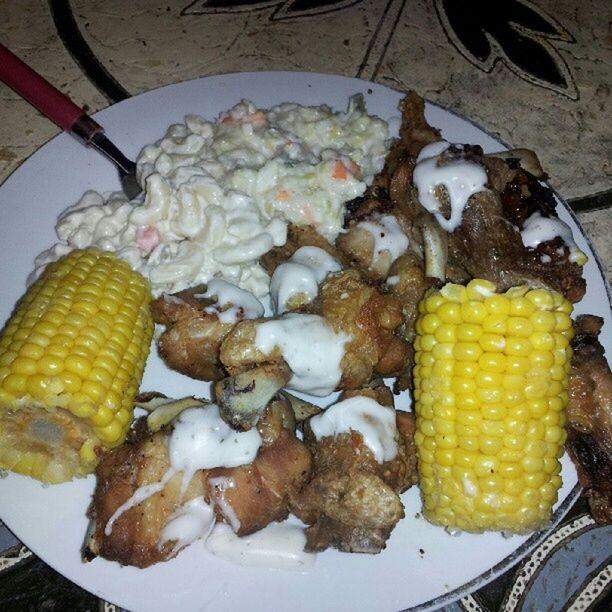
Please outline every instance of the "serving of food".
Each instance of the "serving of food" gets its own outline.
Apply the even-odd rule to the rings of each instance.
[[[86,191],[75,205],[41,216],[41,224],[58,214],[55,239],[46,227],[39,237],[17,226],[21,264],[11,276],[13,302],[1,311],[6,323],[0,337],[0,467],[10,472],[0,483],[0,515],[32,549],[74,581],[130,609],[199,608],[203,605],[273,605],[271,596],[291,597],[294,609],[396,609],[444,600],[494,566],[498,571],[539,542],[578,493],[575,465],[597,521],[611,521],[612,376],[604,355],[611,324],[605,283],[580,230],[549,186],[534,152],[505,149],[470,124],[426,104],[415,92],[401,93],[368,83],[335,77],[273,73],[217,77],[173,87],[181,112],[164,135],[142,149],[137,162],[143,197],[130,202],[119,192]],[[42,507],[50,525],[58,526],[71,516],[69,537],[53,538],[40,522]],[[190,111],[204,81],[215,92],[200,116]],[[363,572],[383,584],[402,584],[390,592],[354,582]],[[155,599],[148,591],[161,580],[169,593]],[[9,201],[17,193],[9,182],[3,189]],[[150,104],[146,95],[129,105]]]

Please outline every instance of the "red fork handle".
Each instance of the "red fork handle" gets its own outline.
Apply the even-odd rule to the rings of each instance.
[[[66,131],[73,131],[88,143],[96,133],[103,131],[101,127],[64,94],[31,68],[4,46],[0,43],[0,79],[46,116]]]

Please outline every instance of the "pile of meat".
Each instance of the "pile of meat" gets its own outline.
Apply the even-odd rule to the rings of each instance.
[[[164,295],[153,303],[154,319],[165,328],[158,341],[158,350],[168,366],[191,377],[214,382],[215,401],[224,420],[240,432],[257,427],[264,441],[254,462],[235,468],[216,468],[195,474],[187,490],[181,493],[178,479],[169,481],[160,493],[122,513],[109,535],[104,528],[112,514],[141,487],[159,482],[169,465],[167,440],[174,426],[171,419],[155,432],[142,419],[127,442],[103,457],[97,472],[97,486],[89,514],[92,526],[85,553],[143,567],[172,556],[177,550],[172,545],[158,546],[161,529],[180,505],[200,495],[214,505],[217,520],[229,522],[227,507],[231,506],[241,536],[294,513],[307,525],[307,549],[318,551],[331,547],[350,552],[378,553],[405,512],[399,495],[417,481],[413,415],[397,409],[394,435],[398,452],[393,460],[379,462],[358,431],[317,439],[309,422],[321,409],[285,392],[293,373],[280,351],[264,355],[256,346],[257,326],[267,319],[228,319],[220,314],[234,305],[217,306],[214,299],[203,297],[206,287],[197,287],[171,296]],[[478,164],[486,170],[487,188],[472,195],[455,232],[444,231],[434,216],[422,206],[412,178],[422,147],[441,140],[440,132],[425,121],[423,100],[412,92],[402,101],[402,127],[390,150],[385,167],[364,196],[346,204],[345,230],[333,245],[308,226],[289,226],[287,243],[263,256],[262,263],[271,274],[302,247],[317,247],[335,259],[343,269],[327,274],[314,299],[293,302],[292,312],[321,316],[334,331],[348,338],[340,366],[342,373],[336,388],[343,393],[340,400],[360,395],[373,399],[382,406],[394,406],[394,395],[381,381],[392,377],[395,391],[410,389],[417,304],[428,289],[450,281],[462,284],[473,278],[491,279],[500,291],[523,283],[555,289],[573,302],[581,300],[586,288],[581,267],[572,256],[571,247],[559,236],[529,248],[522,243],[521,230],[533,214],[555,217],[554,193],[540,181],[544,176],[534,155],[523,150],[485,156],[478,146],[450,146],[439,163],[462,159]],[[598,520],[610,521],[612,444],[611,375],[597,337],[599,322],[589,317],[578,320],[574,345],[568,445]],[[401,252],[377,249],[371,226],[403,235]],[[232,479],[231,495],[219,504],[211,481],[220,476]],[[444,215],[450,214],[449,197],[442,187],[437,194]]]

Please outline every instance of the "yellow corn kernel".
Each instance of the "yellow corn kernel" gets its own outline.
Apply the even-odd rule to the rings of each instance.
[[[560,458],[565,440],[564,422],[571,351],[571,305],[556,292],[517,286],[499,295],[491,284],[477,279],[469,283],[463,292],[455,285],[448,285],[437,292],[431,292],[420,306],[415,359],[418,366],[414,371],[417,432],[415,439],[418,451],[424,514],[431,522],[468,531],[505,530],[525,533],[539,528],[549,520],[560,482]]]
[[[482,301],[487,299],[491,295],[495,294],[496,288],[492,282],[482,279],[473,279],[466,285],[466,294],[468,299]]]
[[[463,303],[468,300],[468,292],[465,286],[449,283],[439,291],[448,302]]]
[[[480,302],[473,300],[471,300],[461,305],[461,314],[463,322],[472,323],[482,323],[487,316],[488,313],[486,307]]]
[[[149,350],[153,327],[149,309],[151,294],[148,282],[114,255],[93,249],[74,251],[48,266],[19,303],[0,336],[0,467],[15,470],[49,482],[58,482],[93,471],[100,451],[122,442],[129,428],[133,413],[133,402]]]

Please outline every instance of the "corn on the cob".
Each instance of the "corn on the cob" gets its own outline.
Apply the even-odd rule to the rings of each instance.
[[[566,434],[564,428],[573,330],[570,317],[572,305],[558,293],[524,286],[512,288],[504,294],[496,293],[493,283],[477,279],[464,286],[448,284],[439,291],[428,294],[419,305],[419,317],[416,324],[415,406],[417,418],[416,442],[419,460],[420,483],[425,517],[433,523],[468,531],[501,530],[524,533],[541,528],[549,520],[561,483],[559,458],[563,453]]]
[[[51,483],[57,483],[94,470],[99,451],[123,442],[133,417],[133,404],[149,350],[153,327],[149,308],[151,293],[148,282],[125,262],[111,254],[92,249],[74,251],[48,266],[19,302],[0,335],[0,468],[9,469]]]

